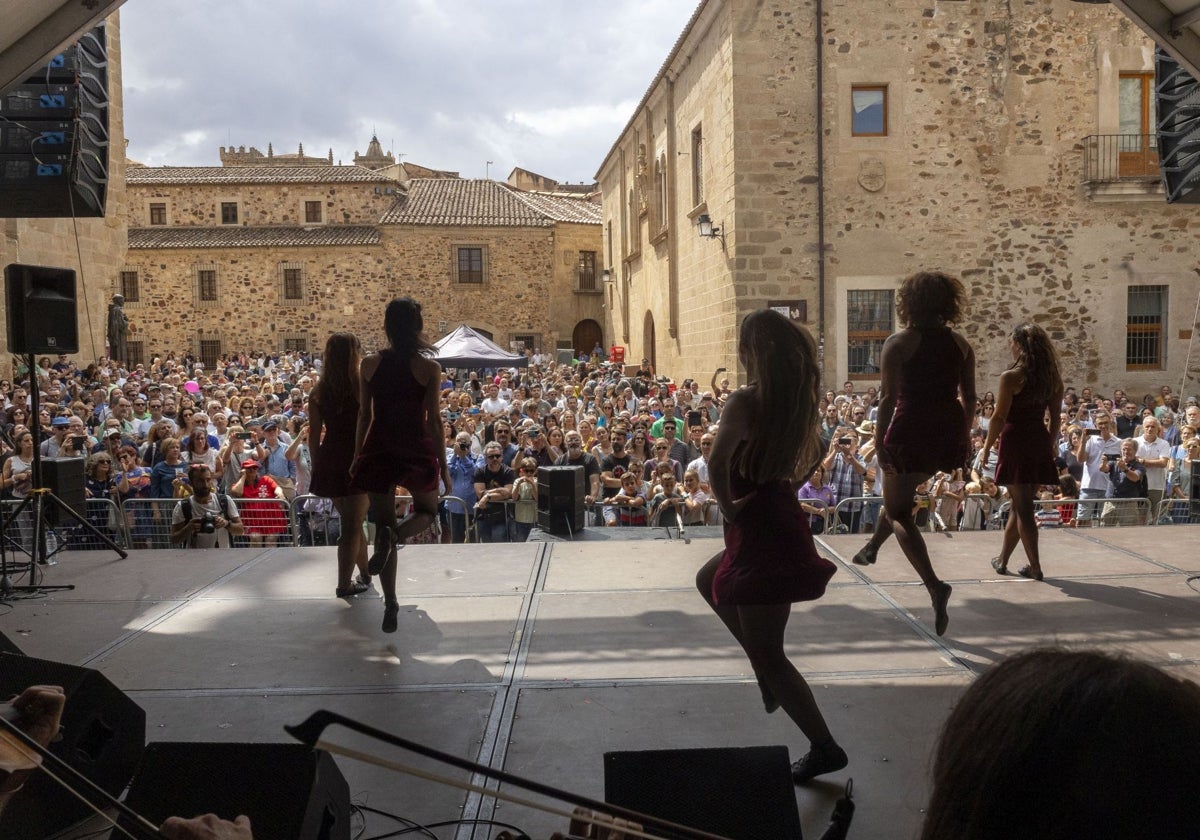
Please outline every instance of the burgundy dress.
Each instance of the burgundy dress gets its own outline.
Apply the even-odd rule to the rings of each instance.
[[[1045,424],[1045,416],[1048,406],[1048,401],[1028,398],[1023,391],[1013,396],[1006,420],[999,437],[999,452],[996,473],[996,482],[1001,485],[1024,484],[1058,484],[1058,472],[1053,461],[1049,431]]]
[[[737,499],[757,489],[755,496],[744,508],[735,522],[723,524],[726,548],[713,579],[713,601],[720,605],[756,605],[790,603],[821,598],[837,566],[817,553],[808,521],[788,480],[778,480],[757,486],[735,471],[731,476],[731,490]]]
[[[324,435],[320,442],[311,442],[312,464],[310,492],[315,495],[327,498],[341,498],[352,494],[350,483],[350,469],[353,458],[358,415],[358,402],[356,396],[341,405],[326,406],[321,400],[320,411],[324,427]]]
[[[947,326],[920,330],[921,341],[916,352],[902,366],[894,413],[884,438],[883,447],[898,473],[933,474],[939,470],[949,472],[963,467],[971,450],[962,407],[958,399],[958,388],[965,358],[952,332]]]
[[[352,488],[375,493],[393,493],[397,484],[412,492],[436,492],[438,488],[438,460],[435,445],[427,430],[424,402],[425,389],[412,375],[410,359],[400,359],[390,349],[380,352],[380,362],[368,384],[374,413],[361,450],[350,471]]]

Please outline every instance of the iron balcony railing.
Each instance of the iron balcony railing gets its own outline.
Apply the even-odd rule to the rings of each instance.
[[[1084,138],[1084,182],[1102,182],[1155,179],[1161,177],[1157,142],[1155,134],[1114,134],[1110,135],[1091,135]]]

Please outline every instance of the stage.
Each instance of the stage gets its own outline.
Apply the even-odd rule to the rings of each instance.
[[[335,599],[333,548],[133,552],[126,561],[103,551],[59,555],[45,582],[75,584],[76,590],[0,607],[0,630],[30,655],[98,668],[146,710],[148,740],[285,742],[284,724],[299,722],[315,709],[330,709],[443,750],[599,799],[604,797],[602,754],[608,751],[782,744],[798,758],[806,742],[782,712],[766,716],[742,652],[694,591],[693,574],[722,544],[708,535],[670,541],[660,538],[646,541],[581,540],[478,546],[413,546],[400,551],[400,630],[394,636],[381,634],[382,605],[376,591],[349,601]],[[1200,681],[1200,596],[1187,579],[1200,570],[1200,526],[1045,531],[1041,534],[1046,583],[995,575],[987,563],[1000,547],[996,531],[927,536],[934,565],[954,587],[946,638],[932,635],[929,599],[892,540],[867,569],[847,562],[864,537],[821,537],[817,541],[840,566],[823,600],[795,608],[788,632],[789,652],[810,681],[833,730],[852,758],[849,768],[795,791],[806,837],[819,837],[847,778],[854,777],[857,808],[851,838],[914,837],[926,800],[929,751],[948,709],[978,671],[1009,653],[1040,645],[1093,646],[1130,653]],[[462,817],[492,817],[520,826],[535,840],[567,828],[559,818],[338,758],[355,801],[427,824]],[[467,773],[396,751],[388,757],[465,780]],[[484,827],[436,830],[439,838],[491,837]],[[400,827],[384,818],[369,816],[366,837]],[[326,738],[364,749],[366,739],[330,729]]]

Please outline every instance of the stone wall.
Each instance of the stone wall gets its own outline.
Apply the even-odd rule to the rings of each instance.
[[[812,333],[825,336],[825,379],[840,383],[846,376],[847,293],[854,289],[891,289],[915,269],[940,268],[962,276],[971,300],[965,331],[976,345],[980,391],[989,389],[1009,359],[1006,333],[1020,319],[1041,322],[1057,340],[1068,380],[1137,392],[1181,380],[1200,286],[1194,269],[1199,219],[1188,208],[1168,207],[1150,184],[1121,189],[1116,204],[1083,183],[1085,137],[1114,132],[1119,73],[1152,71],[1152,44],[1111,6],[1047,0],[969,2],[825,0],[822,113],[825,123],[825,304],[822,312],[817,207],[815,3],[790,0],[709,0],[601,170],[605,219],[621,237],[628,190],[636,181],[639,143],[660,150],[658,124],[673,125],[677,147],[666,162],[677,193],[690,179],[687,137],[697,120],[704,120],[707,212],[725,233],[725,252],[688,229],[699,209],[677,200],[666,226],[678,250],[641,250],[620,267],[630,279],[631,343],[637,347],[643,311],[668,312],[663,292],[675,262],[680,280],[679,333],[674,346],[659,337],[659,368],[707,380],[715,366],[730,364],[739,315],[771,301],[804,300]],[[1126,297],[1130,286],[1164,285],[1169,293],[1164,370],[1129,371],[1125,364]],[[888,85],[888,136],[852,137],[849,96],[853,84]],[[618,306],[612,326],[624,328]]]
[[[221,203],[236,201],[239,205],[239,226],[305,225],[305,202],[321,201],[325,225],[374,225],[396,200],[396,187],[381,183],[343,183],[236,184],[132,184],[129,188],[128,224],[132,227],[150,226],[150,204],[167,203],[167,226],[219,226],[221,221]]]
[[[61,219],[0,219],[0,266],[17,263],[69,268],[77,272],[78,314],[80,353],[72,358],[87,363],[105,354],[107,311],[119,267],[124,259],[127,231],[124,180],[125,147],[122,98],[119,14],[108,17],[109,89],[110,100],[109,121],[110,146],[105,216],[101,218]],[[0,350],[7,360],[8,336],[6,330],[0,336]],[[0,309],[7,305],[0,294]],[[10,373],[6,363],[5,376]]]
[[[606,350],[614,342],[611,334],[603,329],[605,312],[604,305],[606,293],[602,279],[603,261],[601,249],[600,226],[593,224],[575,224],[559,222],[553,230],[553,276],[547,300],[549,321],[554,340],[544,339],[542,345],[543,350],[550,351],[560,344],[571,345],[576,328],[584,321],[594,322],[600,331],[599,341]],[[590,251],[596,254],[595,291],[580,290],[577,283],[580,251]],[[594,348],[590,345],[585,347],[576,346],[571,349],[589,352]]]

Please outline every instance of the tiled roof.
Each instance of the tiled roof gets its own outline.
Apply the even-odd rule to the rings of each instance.
[[[554,225],[552,219],[516,197],[508,188],[490,180],[448,179],[414,179],[409,182],[407,193],[399,196],[395,204],[383,216],[380,222],[388,224],[431,225],[447,226],[452,225],[547,227]]]
[[[578,196],[541,192],[527,192],[508,187],[517,198],[531,207],[536,211],[556,221],[567,222],[601,224],[601,206]]]
[[[230,184],[319,183],[342,182],[396,183],[391,179],[360,166],[237,166],[233,167],[130,167],[126,169],[126,184],[131,185],[176,184]]]
[[[409,182],[408,189],[382,217],[381,222],[387,224],[507,226],[552,226],[555,221],[600,224],[601,208],[597,205],[573,196],[525,192],[503,183],[488,180],[448,179],[414,179]]]
[[[372,245],[380,243],[381,236],[378,228],[369,226],[316,226],[308,228],[292,227],[165,227],[129,228],[128,245],[130,249],[187,248],[228,248],[273,246],[290,247],[316,247]]]

